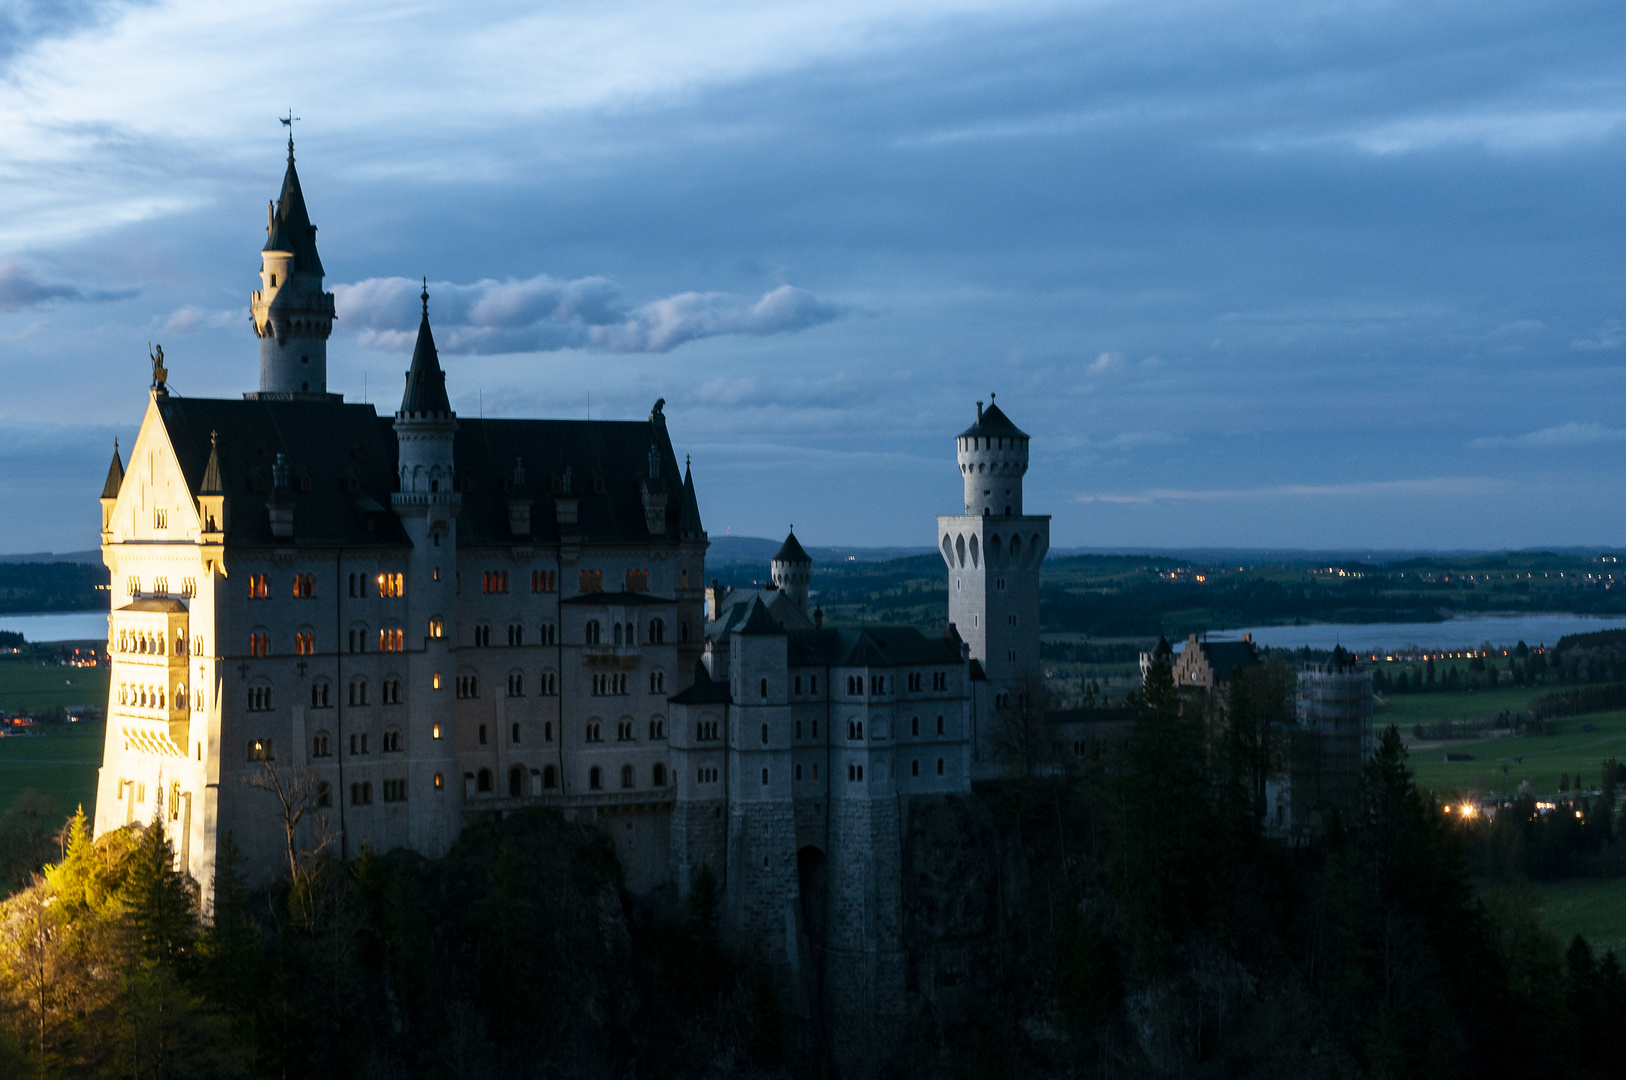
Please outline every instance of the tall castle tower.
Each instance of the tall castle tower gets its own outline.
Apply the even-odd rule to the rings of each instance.
[[[398,490],[390,495],[393,509],[411,541],[407,623],[415,637],[422,633],[423,652],[409,652],[405,659],[411,671],[408,685],[431,688],[420,700],[424,721],[418,728],[431,737],[411,741],[410,781],[418,791],[426,789],[433,778],[459,775],[456,702],[447,689],[455,678],[457,549],[456,520],[462,497],[453,488],[454,437],[459,425],[449,401],[429,321],[427,287],[425,283],[422,316],[401,405],[393,421],[398,443]],[[414,816],[412,847],[435,856],[446,852],[462,830],[458,801],[441,799],[434,814]]]
[[[324,272],[315,242],[316,228],[310,221],[294,163],[293,140],[289,135],[287,167],[280,198],[268,208],[267,240],[262,250],[261,289],[251,294],[251,313],[255,331],[260,340],[260,391],[244,396],[285,400],[326,398],[326,346],[335,315],[334,295],[323,291]]]
[[[1049,544],[1049,515],[1024,515],[1022,483],[1029,464],[1029,438],[991,400],[987,411],[977,402],[977,422],[957,436],[957,460],[964,483],[964,513],[938,517],[939,547],[949,569],[949,618],[984,669],[997,707],[1028,691],[1039,678],[1039,570]]]

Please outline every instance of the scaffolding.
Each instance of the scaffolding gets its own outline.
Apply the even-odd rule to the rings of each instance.
[[[1295,826],[1312,827],[1330,811],[1352,813],[1358,802],[1362,771],[1373,750],[1372,718],[1374,710],[1373,673],[1359,670],[1353,657],[1339,649],[1326,664],[1308,664],[1298,675],[1296,701],[1299,727],[1292,741],[1292,810]]]

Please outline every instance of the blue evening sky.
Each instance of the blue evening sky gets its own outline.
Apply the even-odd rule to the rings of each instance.
[[[1601,2],[948,2],[416,3],[0,2],[0,372],[0,552],[94,547],[98,494],[114,435],[128,443],[145,407],[148,341],[164,344],[175,389],[190,396],[233,396],[256,385],[256,347],[246,308],[285,154],[277,114],[293,108],[302,179],[341,321],[330,346],[331,388],[393,410],[410,346],[417,277],[427,274],[454,407],[487,416],[642,417],[663,396],[674,444],[692,458],[709,531],[779,536],[791,521],[809,544],[932,544],[934,515],[960,506],[952,439],[990,392],[1035,441],[1027,508],[1052,514],[1055,546],[1474,547],[1618,543],[1626,533],[1626,307],[1626,5]]]

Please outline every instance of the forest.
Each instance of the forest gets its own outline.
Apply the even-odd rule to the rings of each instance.
[[[1616,957],[1542,931],[1523,880],[1579,869],[1553,860],[1610,858],[1622,834],[1613,785],[1546,815],[1531,802],[1487,822],[1463,819],[1416,789],[1398,731],[1386,729],[1348,804],[1328,809],[1314,838],[1290,845],[1266,836],[1261,781],[1281,755],[1292,713],[1285,670],[1269,664],[1239,676],[1223,717],[1178,695],[1163,664],[1135,698],[1133,734],[1057,772],[1040,744],[1009,778],[912,808],[905,837],[909,1010],[877,1077],[1610,1077],[1626,1071],[1626,982]],[[823,1031],[784,1009],[774,971],[732,946],[720,925],[716,881],[704,877],[689,896],[628,894],[604,836],[541,809],[473,824],[444,859],[365,851],[349,862],[300,854],[274,888],[246,890],[227,847],[207,920],[192,882],[176,872],[163,819],[89,840],[82,815],[40,846],[52,863],[0,905],[0,1076],[832,1077]],[[1507,883],[1476,894],[1471,873]]]

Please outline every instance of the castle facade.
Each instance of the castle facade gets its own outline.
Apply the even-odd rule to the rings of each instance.
[[[470,818],[544,805],[599,824],[613,840],[635,892],[671,883],[684,892],[706,871],[722,886],[728,926],[803,986],[806,1008],[866,1009],[869,1027],[901,1012],[905,988],[901,846],[911,800],[967,792],[997,706],[1038,664],[1038,568],[1048,544],[1048,518],[1024,515],[1020,496],[1029,440],[995,407],[958,438],[965,513],[939,519],[939,545],[950,571],[950,627],[940,638],[906,627],[827,628],[809,603],[814,564],[792,535],[772,562],[768,589],[706,589],[706,546],[692,473],[678,462],[659,401],[644,421],[468,419],[452,411],[431,327],[428,290],[400,406],[391,417],[327,391],[326,344],[335,317],[290,145],[281,196],[271,209],[251,315],[260,344],[260,388],[232,401],[172,394],[159,354],[143,422],[126,464],[115,449],[101,500],[101,549],[112,580],[109,717],[96,806],[97,834],[163,816],[185,868],[208,892],[228,833],[252,882],[273,879],[301,852],[413,849],[433,857],[447,851]]]

